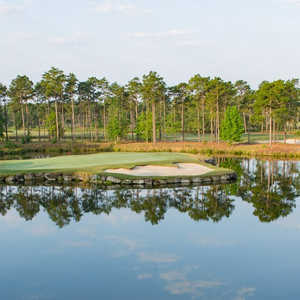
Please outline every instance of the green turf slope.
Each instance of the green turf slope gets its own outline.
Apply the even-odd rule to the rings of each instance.
[[[186,162],[199,163],[196,157],[191,155],[178,153],[123,153],[119,152],[117,153],[104,153],[85,155],[75,155],[41,159],[19,160],[12,160],[0,161],[0,174],[10,174],[44,172],[70,172],[83,171],[95,173],[110,168],[122,168],[120,167],[130,168],[139,165],[155,164],[162,165],[169,165],[178,162]]]

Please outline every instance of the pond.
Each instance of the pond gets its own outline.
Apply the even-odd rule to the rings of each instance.
[[[300,162],[220,158],[217,162],[220,166],[234,169],[239,177],[236,183],[228,185],[203,186],[153,189],[137,189],[103,190],[96,187],[64,186],[0,186],[0,209],[1,265],[0,280],[1,298],[6,300],[125,299],[228,299],[236,300],[251,299],[299,299],[300,249]]]

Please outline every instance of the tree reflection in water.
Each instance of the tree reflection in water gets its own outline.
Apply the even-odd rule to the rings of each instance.
[[[235,170],[238,174],[239,178],[237,182],[230,187],[230,194],[235,195],[252,204],[254,208],[253,214],[258,217],[261,222],[270,222],[282,217],[288,216],[296,206],[296,200],[300,195],[300,175],[299,177],[300,162],[284,161],[278,161],[272,160],[266,161],[251,159],[245,159],[241,160],[235,159],[219,159],[219,165],[225,167],[229,167]]]
[[[114,190],[90,189],[74,187],[54,187],[2,186],[0,196],[0,212],[3,216],[12,208],[16,209],[20,216],[28,221],[31,220],[42,210],[46,211],[53,222],[55,222],[59,227],[63,227],[73,221],[79,222],[85,213],[101,214],[105,214],[109,215],[113,209],[129,208],[138,214],[143,213],[146,221],[156,224],[163,220],[167,210],[172,207],[183,213],[188,213],[191,218],[195,220],[208,220],[219,221],[225,216],[229,217],[235,207],[232,204],[233,200],[226,196],[225,191],[219,186],[215,186],[192,188],[170,188],[146,190],[136,189]]]
[[[273,161],[262,161],[251,159],[233,159],[223,158],[218,160],[219,165],[233,169],[238,173],[239,179],[236,184],[208,186],[152,189],[133,189],[105,190],[97,188],[87,188],[60,186],[41,186],[37,187],[29,186],[0,186],[0,212],[3,216],[11,209],[15,209],[21,217],[28,221],[33,219],[40,211],[46,211],[51,219],[58,227],[63,227],[73,221],[79,222],[85,213],[92,213],[98,215],[111,213],[112,209],[128,208],[139,214],[144,214],[146,221],[156,225],[162,221],[170,208],[174,208],[182,213],[186,213],[195,221],[209,221],[218,222],[225,217],[229,218],[234,209],[234,197],[237,196],[253,205],[254,209],[253,214],[263,222],[269,222],[288,215],[292,212],[296,205],[296,200],[300,193],[299,162]]]

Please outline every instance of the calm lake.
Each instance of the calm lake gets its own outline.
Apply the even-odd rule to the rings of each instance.
[[[230,185],[170,188],[145,190],[141,189],[103,190],[95,187],[9,186],[0,186],[0,229],[1,245],[0,300],[71,300],[126,299],[134,300],[155,299],[230,299],[234,300],[255,299],[300,299],[300,162],[288,161],[266,161],[251,159],[232,159],[224,158],[217,161],[221,166],[234,169],[239,177],[238,182]]]

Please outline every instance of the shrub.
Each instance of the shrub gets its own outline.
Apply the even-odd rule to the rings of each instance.
[[[25,144],[30,143],[31,139],[30,135],[24,135],[26,136],[22,136],[21,141],[22,144]]]
[[[17,148],[17,145],[14,143],[10,141],[6,141],[8,142],[5,142],[4,147],[9,149],[13,149]]]
[[[221,139],[230,143],[234,142],[238,142],[240,141],[243,134],[244,130],[243,122],[236,106],[232,106],[234,107],[229,107],[227,108],[225,113],[225,117],[221,125],[220,134]]]

